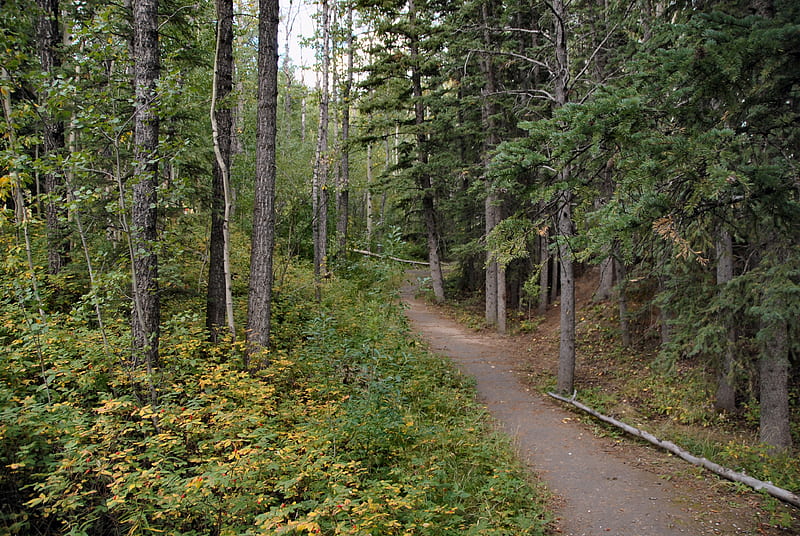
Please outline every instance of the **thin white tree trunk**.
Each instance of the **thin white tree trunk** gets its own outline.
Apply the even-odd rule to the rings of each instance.
[[[329,43],[330,37],[329,6],[327,0],[322,0],[320,8],[322,23],[322,67],[320,75],[320,111],[312,186],[312,228],[314,251],[315,293],[317,301],[321,300],[321,291],[322,279],[327,270],[327,202],[328,150],[329,105],[329,89],[328,85],[330,54]]]
[[[226,322],[232,338],[235,342],[235,327],[232,288],[232,273],[230,255],[230,223],[232,200],[228,167],[220,149],[219,134],[219,129],[216,115],[217,95],[218,65],[221,40],[221,32],[217,31],[215,54],[213,69],[212,92],[210,110],[210,114],[214,152],[221,174],[223,186],[224,198],[223,229],[223,266],[225,293]]]

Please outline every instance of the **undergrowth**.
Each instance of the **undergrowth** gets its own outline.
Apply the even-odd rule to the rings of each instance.
[[[0,533],[65,535],[167,534],[180,535],[342,534],[357,535],[534,535],[546,533],[545,494],[516,462],[509,441],[495,434],[483,410],[474,404],[472,386],[445,361],[428,353],[408,332],[400,306],[392,299],[390,267],[366,261],[348,272],[348,279],[335,277],[325,284],[323,304],[314,304],[312,277],[306,270],[290,268],[277,294],[274,350],[264,357],[270,364],[256,372],[241,370],[241,343],[208,344],[200,315],[190,303],[175,302],[163,326],[162,365],[150,376],[128,369],[125,358],[130,342],[124,318],[106,324],[108,347],[77,311],[32,324],[11,299],[0,303],[0,316],[5,354],[0,367]]]

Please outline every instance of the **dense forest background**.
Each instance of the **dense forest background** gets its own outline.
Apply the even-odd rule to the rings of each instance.
[[[365,257],[358,251],[427,261],[431,300],[481,301],[487,328],[515,332],[556,304],[562,317],[557,390],[570,394],[575,387],[575,280],[589,269],[600,270],[596,299],[615,303],[618,345],[648,351],[665,375],[686,360],[699,365],[713,385],[704,400],[712,414],[749,417],[767,456],[792,457],[800,429],[797,416],[800,387],[800,120],[800,5],[791,0],[704,1],[530,0],[348,0],[317,3],[314,70],[295,66],[277,37],[280,24],[290,36],[297,5],[203,0],[71,1],[0,0],[0,97],[3,111],[0,150],[0,286],[1,377],[0,524],[8,533],[109,534],[158,531],[227,534],[279,530],[391,534],[426,523],[479,533],[537,533],[545,526],[535,504],[480,515],[496,491],[459,475],[438,428],[419,428],[419,419],[443,413],[448,393],[422,403],[421,392],[439,392],[407,369],[414,353],[390,298],[398,267],[385,257]],[[392,464],[409,467],[427,458],[428,496],[403,488]],[[433,376],[441,388],[463,388],[442,369]],[[507,491],[525,486],[509,460]],[[382,431],[386,444],[361,433],[363,421]],[[473,490],[445,489],[454,477]],[[471,453],[491,466],[499,454]],[[328,479],[310,482],[311,466]]]

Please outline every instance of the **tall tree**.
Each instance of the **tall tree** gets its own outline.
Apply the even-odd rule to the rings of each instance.
[[[346,66],[345,79],[341,97],[342,104],[341,151],[341,167],[338,186],[336,190],[337,240],[337,256],[343,259],[346,255],[348,238],[349,215],[350,169],[350,126],[351,97],[354,73],[355,40],[353,24],[353,2],[348,2],[346,6],[346,21],[345,25],[346,37]]]
[[[330,17],[328,0],[322,0],[320,5],[321,33],[322,40],[320,52],[321,71],[320,76],[319,118],[316,149],[312,181],[312,225],[314,256],[315,289],[317,300],[321,300],[321,284],[322,278],[327,270],[327,254],[328,194],[329,155],[328,151],[329,139],[329,105],[330,95],[329,91],[330,61]]]
[[[229,98],[233,88],[234,59],[233,54],[233,0],[216,0],[217,20],[217,34],[212,93],[211,116],[212,132],[215,154],[212,181],[210,252],[207,297],[206,323],[212,341],[218,341],[220,326],[226,325],[231,334],[236,335],[233,315],[232,282],[230,255],[230,233],[229,229],[232,205],[231,185],[230,181],[231,141],[233,122],[232,104]]]
[[[47,87],[57,79],[57,71],[61,64],[61,54],[62,34],[59,23],[59,0],[37,0],[38,11],[37,32],[37,46],[42,70],[45,80],[41,106],[43,126],[42,147],[45,157],[52,158],[45,167],[44,180],[44,190],[47,195],[45,206],[45,216],[48,244],[48,273],[58,274],[68,261],[69,240],[66,238],[65,223],[66,218],[64,185],[58,163],[59,154],[65,146],[64,122],[55,116],[54,107],[45,102],[48,97]]]
[[[273,257],[275,238],[276,131],[277,125],[278,32],[279,16],[278,0],[259,0],[258,48],[257,136],[256,157],[256,167],[250,273],[246,334],[247,340],[247,355],[246,366],[257,365],[251,361],[260,352],[269,348],[273,275]]]
[[[502,206],[498,195],[488,180],[488,174],[491,152],[498,143],[494,101],[497,90],[496,71],[494,63],[493,44],[491,28],[498,27],[494,20],[493,2],[486,0],[481,3],[481,16],[483,24],[483,46],[486,51],[481,62],[481,70],[485,80],[482,98],[482,122],[486,135],[483,149],[484,155],[484,169],[487,176],[487,192],[485,200],[485,230],[487,237],[502,220]],[[506,329],[506,266],[498,261],[492,253],[488,251],[485,274],[485,319],[488,324],[496,326],[498,332],[505,333]]]
[[[414,106],[414,123],[416,130],[416,136],[417,168],[415,172],[417,184],[422,196],[422,210],[427,239],[428,259],[434,296],[437,302],[443,302],[445,298],[440,246],[440,236],[435,203],[434,191],[430,173],[427,168],[428,160],[425,112],[425,103],[423,99],[422,80],[422,58],[420,52],[420,42],[421,28],[418,24],[417,8],[414,0],[409,0],[408,5],[409,31],[408,35],[409,43],[409,54],[412,88],[412,95]]]
[[[157,236],[157,204],[159,129],[159,120],[157,112],[157,84],[160,68],[160,59],[158,21],[158,0],[133,0],[133,47],[135,87],[134,146],[135,167],[134,172],[131,237],[133,249],[133,289],[134,309],[132,319],[134,344],[133,365],[137,366],[145,363],[150,368],[158,365],[160,309],[158,277]]]
[[[573,193],[567,185],[557,196],[557,214],[558,248],[560,267],[561,302],[560,307],[560,339],[557,389],[565,393],[571,393],[574,387],[575,351],[575,287],[574,258],[570,241],[574,233],[574,224],[572,218]],[[553,105],[557,108],[562,108],[567,104],[570,79],[570,67],[567,46],[567,23],[569,16],[567,5],[564,0],[554,0],[552,7],[554,19],[554,47],[555,63],[553,77]],[[570,181],[570,164],[566,162],[558,172],[558,184],[568,185]]]

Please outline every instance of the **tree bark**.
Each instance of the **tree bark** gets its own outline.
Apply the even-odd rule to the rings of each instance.
[[[133,282],[134,312],[132,319],[134,350],[131,364],[136,367],[144,363],[150,368],[158,366],[160,309],[158,281],[157,236],[157,204],[159,121],[156,111],[156,84],[159,76],[160,64],[158,33],[158,0],[135,0],[133,6],[133,39],[135,90],[134,147],[135,157],[131,236],[133,248]]]
[[[328,160],[329,96],[329,87],[328,83],[329,75],[330,51],[329,45],[330,39],[329,5],[327,0],[322,0],[320,8],[322,21],[323,42],[322,49],[322,71],[320,77],[320,106],[315,161],[312,183],[312,228],[314,255],[315,294],[317,301],[321,301],[321,293],[322,277],[327,271],[327,229],[328,209],[327,182],[329,169]]]
[[[69,261],[69,252],[70,246],[66,230],[65,189],[59,173],[52,170],[46,172],[44,178],[44,191],[46,195],[45,218],[48,249],[48,274],[58,274]],[[59,0],[35,0],[39,11],[37,21],[37,45],[42,70],[50,81],[56,79],[56,72],[61,65],[61,50],[62,38],[59,23]],[[43,123],[42,149],[45,157],[56,157],[65,148],[65,130],[63,121],[54,118],[48,111],[52,108],[44,102],[42,108],[43,112],[41,116]],[[48,95],[42,95],[41,99],[46,99]],[[55,164],[55,158],[50,167]]]
[[[726,344],[720,365],[717,374],[717,387],[714,405],[717,410],[732,412],[736,410],[736,395],[734,379],[735,365],[735,353],[736,331],[730,320],[725,319],[726,331]],[[732,240],[731,235],[725,230],[721,230],[716,247],[717,265],[716,269],[717,279],[717,285],[720,289],[733,279],[733,263]]]
[[[497,261],[492,259],[492,252],[487,250],[486,257],[485,280],[485,320],[488,325],[492,326],[496,326],[498,321],[498,276],[499,266]],[[489,193],[485,200],[485,232],[487,237],[497,223],[496,218],[495,195]]]
[[[763,311],[759,324],[760,356],[759,362],[760,396],[760,441],[769,447],[773,453],[788,452],[792,445],[789,400],[790,347],[789,325],[787,316],[792,314],[792,308],[788,307],[783,289],[793,284],[782,273],[781,268],[792,264],[791,254],[785,238],[772,231],[768,240],[767,253],[761,262],[773,265],[765,267],[771,280],[766,286],[760,306]]]
[[[372,144],[368,142],[366,149],[366,180],[367,186],[365,196],[366,194],[366,223],[367,243],[370,248],[372,247],[372,239],[374,234],[373,201],[373,197],[371,189],[373,181],[372,166]]]
[[[423,100],[419,45],[419,39],[416,28],[417,19],[415,2],[411,0],[409,4],[409,19],[411,28],[410,47],[412,94],[414,99],[417,148],[417,159],[420,169],[417,174],[417,185],[422,194],[422,208],[427,237],[428,255],[430,266],[431,280],[436,302],[441,303],[445,300],[444,285],[440,255],[439,235],[431,177],[425,168],[428,161],[427,150],[425,146],[427,139],[423,129],[425,121],[425,112]]]
[[[557,385],[558,392],[571,393],[574,388],[574,374],[576,358],[575,341],[575,292],[574,265],[569,240],[573,233],[573,227],[571,206],[572,196],[570,192],[565,191],[560,195],[559,222],[559,251],[561,288],[560,309],[560,334],[559,361]]]
[[[771,320],[769,325],[763,327],[770,332],[761,355],[759,364],[760,378],[760,441],[776,452],[790,450],[792,443],[790,425],[789,396],[788,382],[789,378],[788,335],[787,323],[781,320]]]
[[[572,392],[574,387],[575,349],[575,288],[573,259],[569,241],[573,234],[572,207],[572,191],[564,190],[559,193],[558,204],[558,219],[560,278],[561,286],[559,363],[557,387],[560,392]],[[554,26],[555,44],[554,101],[555,108],[563,107],[568,101],[569,71],[569,62],[567,46],[566,23],[568,19],[568,11],[564,0],[554,0],[552,8],[555,17]],[[570,168],[566,163],[558,174],[558,179],[561,184],[568,184],[570,180]]]
[[[249,368],[266,365],[267,361],[263,358],[257,363],[253,363],[253,359],[270,345],[271,309],[273,274],[273,258],[275,235],[276,126],[277,122],[278,35],[279,13],[278,0],[259,0],[259,29],[256,161],[252,242],[246,335],[247,339],[247,356],[245,365]]]
[[[549,239],[547,231],[540,231],[537,238],[539,249],[539,262],[541,266],[539,277],[539,289],[538,312],[540,315],[544,315],[550,302],[549,298],[550,280],[550,266]]]
[[[619,281],[617,286],[618,298],[618,306],[621,337],[623,347],[628,348],[632,345],[631,337],[630,324],[628,316],[627,289],[627,270],[623,261],[615,258],[614,260]]]
[[[493,190],[488,178],[488,170],[490,162],[489,152],[498,145],[497,127],[495,118],[496,110],[493,99],[497,89],[493,58],[491,54],[486,54],[480,64],[486,82],[482,97],[482,122],[486,135],[483,150],[484,155],[483,160],[484,172],[486,176],[487,196],[485,202],[485,231],[487,236],[502,221],[502,210],[499,197]],[[488,250],[485,276],[486,298],[485,308],[486,324],[495,325],[498,333],[506,333],[506,289],[505,266],[492,259],[493,253]],[[481,4],[481,13],[484,27],[483,34],[483,45],[487,51],[493,48],[492,37],[489,29],[493,23],[492,18],[493,5],[486,1]]]
[[[236,336],[233,315],[232,280],[230,260],[230,239],[229,226],[231,214],[231,201],[230,184],[231,140],[233,121],[232,109],[228,99],[233,89],[233,0],[217,0],[217,38],[212,95],[211,118],[215,157],[212,179],[211,231],[210,240],[210,253],[207,298],[206,325],[212,342],[217,342],[220,336],[220,327],[226,324],[231,335]]]
[[[353,26],[353,6],[351,2],[347,7],[347,54],[346,77],[342,95],[341,163],[341,173],[336,195],[338,257],[342,258],[346,256],[348,237],[349,211],[350,165],[349,139],[350,135],[350,103],[353,78],[354,45]]]

